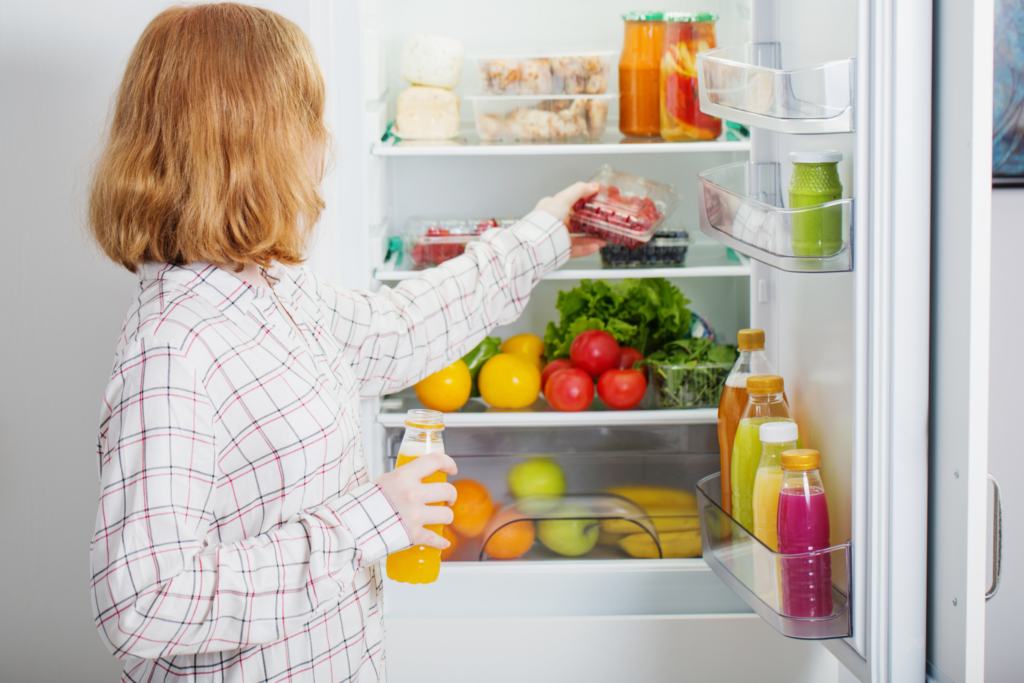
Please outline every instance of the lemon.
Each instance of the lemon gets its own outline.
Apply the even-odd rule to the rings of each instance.
[[[521,353],[539,358],[544,355],[545,346],[543,340],[535,335],[526,333],[513,336],[503,342],[500,347],[501,353]]]
[[[497,408],[523,408],[530,405],[536,401],[540,391],[540,370],[529,359],[518,354],[500,353],[487,361],[481,369],[477,382],[482,397],[488,404]]]
[[[463,406],[469,400],[472,382],[468,366],[461,359],[444,369],[425,378],[414,386],[415,393],[420,401],[429,409],[445,412],[455,411]]]

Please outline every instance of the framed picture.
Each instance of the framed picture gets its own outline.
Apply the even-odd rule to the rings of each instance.
[[[995,8],[993,131],[993,185],[1024,185],[1024,0],[997,0]]]

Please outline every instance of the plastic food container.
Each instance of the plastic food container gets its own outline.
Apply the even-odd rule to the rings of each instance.
[[[635,248],[613,244],[600,248],[600,257],[604,267],[613,268],[676,267],[683,266],[690,241],[687,231],[670,228],[661,228],[650,241]]]
[[[559,96],[466,96],[473,105],[477,131],[481,139],[488,142],[541,141],[597,138],[604,134],[607,124],[608,110],[615,95],[596,95],[571,97]]]
[[[678,198],[672,186],[614,170],[609,165],[603,165],[589,181],[600,183],[601,187],[597,194],[590,198],[577,202],[570,215],[569,228],[571,232],[583,232],[606,239],[612,244],[635,249],[651,239],[678,204]]]
[[[725,383],[733,363],[675,364],[648,362],[658,409],[682,409],[718,406]]]
[[[607,92],[612,59],[615,51],[600,51],[501,57],[481,57],[476,59],[480,82],[480,93],[502,96],[564,94],[602,94]]]
[[[497,219],[491,218],[469,219],[435,219],[415,217],[408,221],[403,239],[405,251],[413,268],[419,269],[437,266],[464,253],[467,244],[475,240],[486,231],[493,228],[504,228],[512,225],[518,220],[510,218]]]

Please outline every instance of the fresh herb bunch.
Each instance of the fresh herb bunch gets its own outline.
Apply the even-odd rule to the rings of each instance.
[[[579,286],[567,291],[559,292],[556,306],[560,313],[560,323],[549,322],[545,335],[546,356],[550,360],[569,357],[570,345],[580,333],[589,330],[604,330],[612,334],[621,345],[633,347],[645,355],[659,351],[671,341],[689,337],[690,321],[689,301],[679,289],[663,278],[634,279],[613,283],[603,280],[581,280]]]
[[[717,344],[707,338],[679,340],[667,343],[663,349],[650,355],[639,363],[651,367],[654,385],[658,396],[659,408],[678,409],[708,406],[716,406],[719,402],[725,382],[737,356],[735,347]]]

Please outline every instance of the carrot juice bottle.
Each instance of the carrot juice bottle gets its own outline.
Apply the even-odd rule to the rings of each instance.
[[[424,455],[445,452],[442,436],[443,428],[443,413],[431,410],[409,410],[405,422],[406,430],[399,451],[396,467],[400,467]],[[432,583],[438,578],[440,566],[440,549],[420,545],[387,556],[386,569],[388,577],[395,581],[407,583]],[[447,482],[447,475],[443,472],[437,472],[421,480],[425,483]],[[440,535],[443,525],[427,525],[426,528]],[[444,505],[439,502],[431,505]]]
[[[726,380],[720,400],[718,415],[718,436],[720,448],[721,498],[724,510],[728,513],[732,514],[731,466],[735,436],[741,415],[747,403],[746,378],[756,375],[772,375],[776,373],[764,352],[765,338],[763,330],[757,329],[743,329],[738,332],[738,342],[739,356]]]
[[[643,137],[659,136],[660,132],[659,94],[660,90],[660,67],[665,35],[665,25],[662,12],[629,12],[622,16],[625,23],[625,32],[623,49],[619,64],[620,113],[619,129],[624,135]]]

